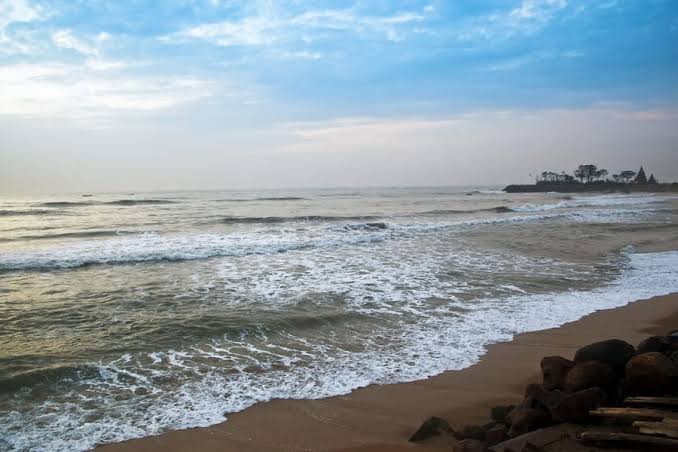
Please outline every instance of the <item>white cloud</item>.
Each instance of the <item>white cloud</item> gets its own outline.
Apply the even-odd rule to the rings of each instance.
[[[29,117],[53,117],[86,120],[95,118],[110,117],[122,112],[144,112],[164,110],[208,96],[212,90],[212,84],[206,81],[189,78],[173,77],[150,77],[108,76],[99,72],[88,71],[86,67],[52,63],[50,64],[20,64],[0,67],[0,98],[4,99],[0,105],[0,115],[9,115]]]
[[[518,34],[531,34],[541,29],[553,21],[557,13],[568,6],[567,0],[522,0],[518,6],[506,11],[495,12],[478,19],[474,19],[459,32],[460,39],[473,41],[479,38],[490,40],[506,39]]]
[[[183,39],[199,39],[223,46],[256,46],[267,45],[280,41],[292,41],[297,40],[306,41],[313,40],[312,33],[320,31],[349,32],[358,34],[373,33],[381,34],[391,41],[397,41],[402,39],[399,29],[408,24],[424,21],[427,15],[411,12],[405,12],[387,16],[368,16],[357,14],[350,10],[313,10],[289,17],[283,17],[267,9],[262,12],[234,21],[226,21],[204,24],[184,29],[166,37],[165,40],[170,42]],[[424,9],[425,14],[432,13],[432,9]]]
[[[60,30],[53,33],[51,37],[54,44],[59,48],[73,50],[84,55],[91,56],[98,56],[99,50],[82,40],[74,36],[71,30]]]
[[[29,22],[39,20],[42,16],[42,9],[25,0],[0,0],[0,29],[4,29],[9,25],[16,22]]]
[[[44,10],[26,0],[0,0],[0,54],[30,53],[33,49],[33,44],[22,36],[11,30],[12,26],[16,24],[28,23],[44,19],[46,15]]]

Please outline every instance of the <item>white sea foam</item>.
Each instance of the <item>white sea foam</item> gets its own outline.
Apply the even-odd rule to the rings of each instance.
[[[157,352],[131,373],[127,366],[139,359],[127,354],[115,362],[100,366],[100,373],[79,403],[66,403],[50,400],[28,412],[0,413],[0,436],[9,450],[85,450],[101,442],[119,441],[173,429],[210,425],[222,421],[224,412],[239,411],[255,403],[276,398],[318,398],[342,394],[373,383],[395,383],[425,378],[448,370],[465,368],[478,360],[487,344],[507,340],[517,333],[555,327],[597,310],[621,306],[631,301],[678,291],[678,251],[627,255],[627,264],[618,278],[595,290],[540,294],[515,294],[517,287],[505,287],[514,294],[476,300],[459,313],[460,304],[451,301],[433,307],[426,299],[448,294],[460,287],[426,277],[440,264],[437,259],[427,262],[403,262],[403,266],[384,269],[383,278],[372,275],[355,286],[368,288],[377,282],[389,295],[375,299],[373,291],[351,293],[352,307],[366,309],[365,294],[383,308],[407,309],[417,322],[400,322],[397,336],[387,338],[391,348],[372,346],[368,340],[362,350],[343,350],[330,344],[314,344],[291,333],[286,347],[277,346],[258,336],[264,342],[257,346],[247,340],[208,344],[191,350]],[[254,351],[242,365],[257,365],[266,371],[224,374],[212,369],[200,370],[199,360],[209,355],[212,359],[227,360],[253,347]],[[178,375],[182,372],[194,372],[202,377],[185,383],[170,393],[158,394],[149,376]],[[312,285],[327,279],[325,290],[340,290],[343,276],[328,267],[299,278],[300,285]],[[248,287],[255,291],[265,286],[283,291],[274,275],[250,283]],[[115,394],[144,387],[149,395],[116,398]],[[470,255],[461,259],[474,268],[482,257]],[[519,266],[543,265],[547,263],[526,261]],[[234,268],[225,266],[222,270],[232,277]],[[377,329],[374,340],[387,332]],[[434,292],[428,292],[426,284],[433,285]],[[164,367],[152,365],[159,362],[169,364]],[[253,292],[258,297],[265,298],[266,294]]]
[[[540,204],[529,204],[512,207],[512,210],[519,212],[536,212],[570,208],[587,207],[609,207],[629,205],[640,205],[657,203],[661,203],[676,198],[654,195],[636,195],[614,194],[608,195],[581,196],[571,200],[564,200],[556,203]]]
[[[290,251],[309,249],[324,249],[367,244],[396,239],[413,234],[424,234],[464,226],[470,226],[541,221],[566,217],[565,213],[546,213],[546,214],[506,216],[443,222],[386,223],[386,229],[374,228],[358,228],[348,229],[342,226],[318,227],[314,229],[286,227],[272,230],[258,229],[242,233],[219,234],[177,235],[147,234],[114,239],[81,241],[73,244],[45,247],[27,251],[4,253],[0,255],[0,270],[50,269],[71,268],[95,264],[121,264],[143,262],[196,260],[217,257],[255,255],[269,255]],[[621,216],[613,211],[587,212],[587,220],[613,219]],[[642,211],[633,211],[628,215],[642,215]]]

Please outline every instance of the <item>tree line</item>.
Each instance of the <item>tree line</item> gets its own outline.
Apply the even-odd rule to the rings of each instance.
[[[545,171],[537,176],[537,184],[571,184],[582,183],[586,184],[597,183],[611,183],[628,184],[632,182],[643,184],[653,183],[657,183],[652,175],[649,181],[645,175],[642,166],[639,171],[625,170],[608,177],[609,171],[592,164],[585,164],[579,165],[572,175],[565,172],[558,173],[550,171]]]

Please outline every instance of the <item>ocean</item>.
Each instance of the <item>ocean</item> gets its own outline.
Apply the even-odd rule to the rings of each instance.
[[[637,299],[678,291],[678,196],[667,194],[507,194],[490,187],[432,187],[266,191],[224,191],[108,193],[4,197],[0,199],[0,450],[86,450],[94,446],[183,428],[213,425],[258,402],[279,398],[313,399],[342,394],[367,385],[413,381],[471,365],[480,358],[487,344],[508,340],[518,333],[557,326],[600,309],[617,307]]]

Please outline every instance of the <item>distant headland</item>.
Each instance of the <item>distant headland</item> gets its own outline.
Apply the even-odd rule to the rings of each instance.
[[[536,184],[513,184],[504,188],[504,192],[511,193],[556,192],[610,192],[614,191],[627,192],[678,192],[678,183],[660,183],[652,174],[648,178],[642,165],[637,172],[632,170],[625,170],[608,177],[609,171],[592,164],[579,165],[572,175],[565,172],[558,173],[546,170],[536,177]]]

